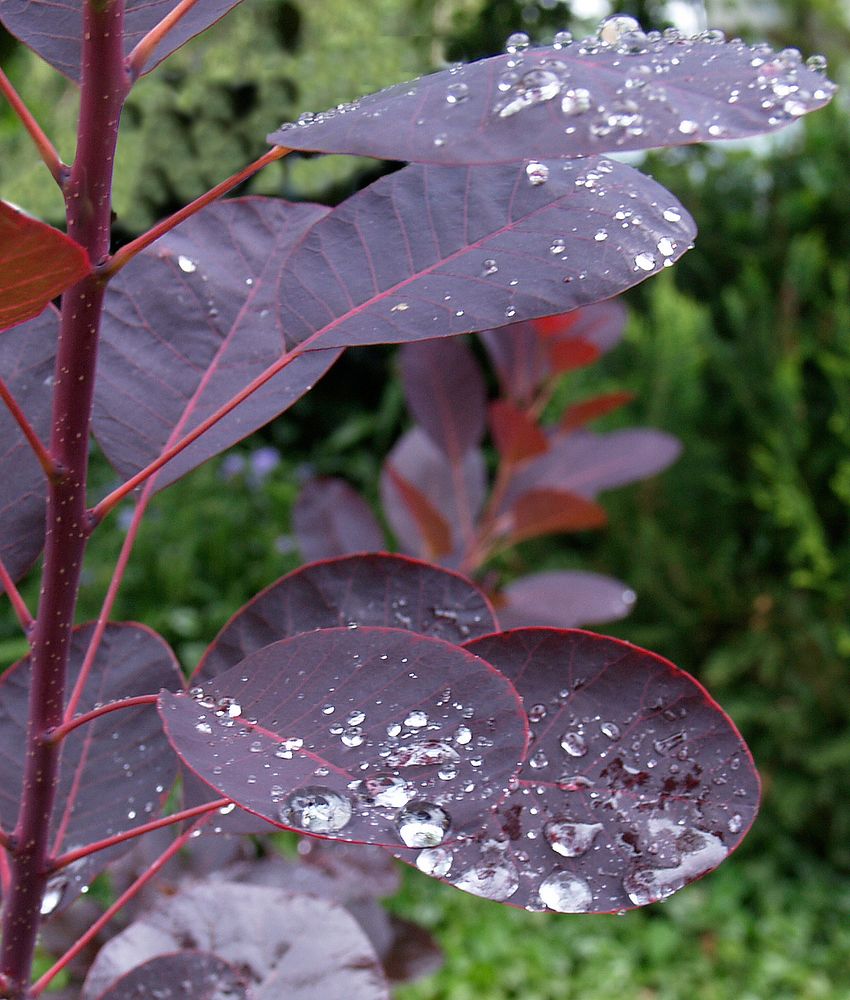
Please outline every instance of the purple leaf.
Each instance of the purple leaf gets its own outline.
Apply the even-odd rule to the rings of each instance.
[[[725,43],[710,40],[656,38],[628,53],[594,39],[559,48],[549,47],[493,57],[385,89],[332,112],[302,118],[297,125],[285,125],[268,137],[271,143],[290,148],[440,164],[499,163],[678,145],[719,138],[735,138],[773,131],[828,102],[836,87],[787,50],[777,55],[764,45],[750,47],[737,40]]]
[[[389,461],[384,465],[383,472],[389,486],[398,498],[401,506],[411,518],[421,539],[421,555],[427,562],[439,562],[452,552],[452,533],[450,524],[423,493],[399,473]]]
[[[390,468],[418,490],[430,503],[452,530],[452,553],[446,561],[453,565],[459,562],[465,545],[471,540],[475,520],[483,505],[487,491],[486,469],[482,452],[477,449],[468,450],[459,468],[452,468],[443,453],[420,428],[414,427],[398,441],[388,456],[380,483],[382,505],[389,523],[403,550],[425,557],[430,547],[420,526],[389,472]]]
[[[533,322],[536,332],[542,339],[556,342],[580,340],[595,347],[600,354],[607,353],[621,341],[627,318],[627,311],[621,300],[608,300],[571,312],[543,317]]]
[[[330,902],[268,888],[222,882],[188,888],[174,896],[162,899],[158,906],[107,943],[98,956],[82,989],[81,1000],[96,1000],[116,979],[143,962],[186,947],[201,949],[225,960],[249,976],[251,1000],[364,1000],[389,1000],[389,993],[379,963],[363,931],[343,908]]]
[[[79,82],[81,77],[82,21],[83,0],[1,0],[0,5],[0,19],[6,28],[50,64],[75,82]],[[191,9],[160,42],[144,66],[144,72],[148,72],[174,51],[220,19],[242,0],[204,0]],[[127,55],[142,37],[177,6],[179,0],[126,0],[124,51]]]
[[[477,895],[534,910],[599,913],[625,910],[664,898],[718,866],[738,845],[756,817],[760,784],[748,750],[733,723],[695,680],[662,658],[624,642],[577,631],[523,628],[469,642],[467,648],[487,658],[518,686],[531,721],[532,743],[514,792],[497,807],[486,830],[467,840],[420,852],[395,852],[421,869]]]
[[[302,557],[309,562],[362,552],[379,551],[385,548],[383,532],[370,506],[349,484],[338,478],[318,477],[311,480],[303,487],[293,508],[293,528]]]
[[[58,855],[129,830],[156,817],[175,778],[177,761],[164,736],[155,705],[149,704],[110,713],[72,731],[63,741],[59,784],[52,820],[51,853]],[[161,688],[182,689],[183,681],[177,661],[163,639],[143,625],[125,623],[109,623],[78,707],[80,713],[91,710],[95,705],[143,694],[156,694]],[[0,686],[0,823],[8,831],[15,826],[22,789],[28,702],[31,676],[28,657],[3,673]],[[130,849],[132,843],[124,843],[77,860],[56,875],[48,885],[44,906],[47,913],[67,904],[113,858]],[[68,691],[74,686],[94,628],[89,624],[74,629],[68,675]]]
[[[41,550],[43,543],[47,485],[44,471],[14,419],[0,400],[0,557],[13,579],[18,579],[29,569]],[[47,440],[50,430],[53,372],[58,330],[58,313],[51,305],[41,316],[0,336],[0,372],[10,391],[43,441]]]
[[[86,250],[63,233],[21,212],[5,202],[0,201],[0,331],[39,315],[52,300],[88,273],[91,268]]]
[[[616,295],[676,260],[689,246],[695,231],[692,220],[669,192],[627,165],[593,157],[580,161],[551,161],[531,169],[511,164],[463,168],[411,165],[384,177],[347,200],[314,226],[287,260],[280,275],[275,319],[290,345],[301,344],[306,349],[425,340],[479,330],[572,309]]]
[[[260,648],[300,633],[343,626],[380,626],[411,631],[457,644],[495,630],[495,619],[486,597],[475,585],[456,573],[393,554],[369,554],[340,558],[305,566],[273,583],[235,613],[212,642],[192,678],[192,683],[203,683],[229,669]]]
[[[193,429],[287,351],[287,338],[274,313],[275,286],[281,262],[326,209],[313,205],[294,205],[275,199],[252,197],[215,203],[183,223],[130,262],[109,285],[104,312],[93,423],[94,432],[109,460],[126,477],[149,464],[169,445]],[[227,448],[287,409],[329,369],[340,353],[328,350],[295,360],[173,460],[157,476],[157,488],[163,488],[210,457]]]
[[[397,629],[368,627],[317,630],[263,647],[226,672],[185,694],[161,693],[159,702],[166,733],[181,759],[207,783],[248,811],[277,824],[313,835],[362,843],[435,845],[453,837],[453,830],[480,823],[484,803],[496,802],[507,787],[525,747],[525,718],[513,687],[487,663],[444,641]]]
[[[635,593],[621,582],[596,573],[576,571],[549,571],[524,576],[508,585],[499,592],[496,599],[500,622],[504,630],[524,626],[552,626],[562,628],[572,628],[619,620],[630,614],[635,602]]]
[[[543,489],[567,490],[588,498],[596,497],[599,492],[633,482],[658,473],[676,460],[681,452],[681,443],[672,435],[652,429],[632,428],[601,434],[585,430],[556,435],[548,452],[530,461],[516,472],[512,478],[504,501],[506,508],[519,496],[530,490]]]
[[[173,1000],[223,1000],[250,1000],[245,980],[234,967],[215,955],[207,952],[186,950],[158,956],[134,968],[111,984],[96,1000],[137,1000],[141,997],[167,997]]]
[[[441,339],[403,345],[400,351],[400,364],[403,385],[409,413],[454,465],[460,463],[468,450],[480,444],[486,425],[486,389],[481,371],[470,349],[458,340]]]

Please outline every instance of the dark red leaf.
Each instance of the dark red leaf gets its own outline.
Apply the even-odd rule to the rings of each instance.
[[[582,426],[589,421],[613,411],[634,399],[634,394],[627,391],[618,391],[599,395],[577,404],[571,405],[564,414],[560,422],[560,430],[568,432]]]
[[[146,823],[157,816],[176,775],[177,760],[164,737],[155,705],[147,704],[106,715],[71,732],[63,742],[60,779],[52,821],[51,852],[56,856]],[[90,711],[95,705],[143,694],[156,694],[161,688],[182,689],[183,681],[177,661],[163,639],[143,625],[124,623],[109,623],[77,711]],[[3,674],[0,683],[0,822],[7,831],[15,826],[22,788],[31,665],[27,657]],[[110,860],[131,848],[131,841],[80,859],[57,874],[48,885],[43,909],[51,913],[74,898]],[[74,629],[68,674],[70,691],[77,677],[94,627],[90,624]]]
[[[616,912],[663,899],[716,867],[738,845],[752,823],[758,807],[759,781],[748,750],[734,724],[696,681],[664,659],[624,642],[577,631],[525,628],[475,640],[467,647],[491,661],[518,686],[531,721],[533,740],[516,789],[497,808],[486,830],[469,840],[419,852],[395,852],[418,867],[472,893],[533,910],[568,912]]]
[[[389,1000],[389,993],[380,965],[363,931],[343,908],[331,902],[269,888],[221,882],[189,887],[174,896],[162,898],[158,906],[108,942],[98,955],[83,988],[81,1000],[98,1000],[105,988],[140,963],[186,947],[200,949],[224,959],[249,977],[251,1000],[379,1000]]]
[[[280,264],[327,209],[313,205],[294,205],[275,199],[252,197],[215,203],[184,222],[130,262],[109,285],[103,319],[93,422],[95,435],[111,463],[127,477],[153,461],[169,445],[188,433],[288,350],[288,338],[273,305]],[[169,463],[156,478],[161,489],[212,456],[235,443],[288,408],[322,376],[339,356],[336,350],[298,358]]]
[[[3,0],[0,19],[7,29],[54,67],[75,82],[79,82],[81,76],[82,18],[83,0]],[[242,0],[205,0],[189,10],[161,41],[143,68],[147,73],[179,47],[220,19]],[[129,53],[145,34],[177,6],[179,0],[125,0],[125,53]]]
[[[622,582],[596,573],[577,571],[549,571],[524,576],[507,585],[494,598],[502,627],[508,629],[524,626],[551,626],[563,628],[573,628],[618,620],[630,614],[635,602],[635,593]]]
[[[599,358],[600,352],[594,345],[580,339],[569,339],[545,342],[546,351],[551,368],[555,374],[562,374],[590,364]]]
[[[506,531],[512,544],[545,534],[586,530],[602,526],[607,518],[604,509],[594,502],[572,493],[553,489],[533,489],[519,496],[510,509],[507,516],[508,525]]]
[[[251,1000],[246,979],[230,964],[212,953],[192,950],[160,955],[137,966],[110,985],[96,1000],[138,1000],[142,997],[166,997],[170,1000],[239,1000]]]
[[[615,295],[673,262],[688,248],[695,231],[691,219],[669,192],[625,164],[593,157],[580,161],[553,160],[532,170],[513,164],[463,168],[411,165],[382,178],[345,201],[307,233],[280,273],[275,317],[290,345],[301,344],[307,349],[423,340],[481,330],[574,308]],[[609,235],[604,242],[594,238],[603,230]],[[640,216],[641,226],[628,222]]]
[[[459,468],[454,469],[443,454],[420,428],[414,427],[400,438],[388,457],[381,475],[380,494],[385,515],[403,550],[426,558],[428,542],[389,472],[390,468],[423,495],[452,530],[451,553],[446,562],[453,565],[459,562],[461,553],[472,537],[475,520],[485,500],[487,487],[486,471],[483,454],[477,449],[469,449]]]
[[[591,499],[600,492],[653,475],[670,465],[681,453],[681,444],[674,436],[656,430],[636,428],[615,431],[603,434],[582,430],[554,437],[549,452],[530,461],[513,476],[505,501],[506,510],[516,497],[532,489],[558,489],[576,493]]]
[[[389,460],[384,466],[383,473],[388,483],[398,495],[422,540],[423,557],[429,561],[438,560],[452,552],[452,536],[451,527],[440,513],[432,504],[426,495],[409,482],[394,468]]]
[[[232,667],[263,646],[304,632],[350,625],[401,628],[458,643],[495,630],[494,615],[484,594],[473,584],[456,573],[397,555],[369,554],[331,560],[306,566],[276,581],[251,600],[228,621],[211,644],[193,676],[193,683],[203,683]]]
[[[677,145],[719,138],[734,138],[774,131],[828,102],[835,86],[786,51],[777,55],[764,45],[750,47],[737,40],[726,43],[698,38],[658,38],[627,53],[596,38],[558,48],[548,47],[499,56],[456,67],[367,96],[339,110],[300,119],[298,125],[283,125],[268,141],[290,148],[440,164],[498,163]]]
[[[307,482],[295,502],[292,513],[294,533],[302,556],[306,561],[315,561],[359,552],[378,551],[385,548],[383,532],[367,502],[344,480],[327,477],[317,477]]]
[[[27,215],[0,200],[0,331],[39,315],[51,301],[89,272],[90,266],[86,250],[61,232]]]
[[[480,368],[469,348],[458,339],[441,339],[403,345],[400,351],[400,366],[407,406],[413,418],[454,464],[460,463],[466,452],[480,443],[486,424],[486,389]]]
[[[497,801],[509,782],[525,746],[525,718],[513,687],[487,663],[446,642],[397,629],[367,628],[321,629],[263,647],[231,669],[185,694],[161,693],[159,705],[167,736],[184,763],[214,788],[246,810],[279,825],[332,839],[388,845],[415,842],[437,844],[481,820],[483,803]]]
[[[580,340],[595,346],[601,355],[606,353],[618,344],[622,338],[627,318],[626,308],[620,300],[606,300],[592,305],[580,310],[543,317],[534,321],[533,325],[540,336],[555,341]]]
[[[503,462],[515,463],[543,453],[549,448],[549,439],[527,412],[508,400],[498,399],[489,406],[490,429],[497,449]]]
[[[13,579],[19,579],[29,568],[42,550],[47,486],[45,474],[26,439],[5,405],[0,400],[0,557]],[[58,332],[58,312],[51,306],[40,317],[0,335],[0,374],[41,439],[46,442],[49,436],[54,362]]]

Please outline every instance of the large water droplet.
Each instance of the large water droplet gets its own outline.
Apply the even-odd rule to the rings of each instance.
[[[416,856],[416,866],[425,873],[437,877],[445,876],[451,868],[453,859],[451,852],[443,848],[422,849]]]
[[[450,815],[438,805],[424,801],[416,801],[408,804],[397,816],[396,825],[400,838],[406,846],[413,848],[433,848],[441,844],[448,832],[450,825]]]
[[[605,18],[598,26],[598,37],[600,41],[608,45],[616,45],[622,37],[633,32],[641,32],[640,22],[632,16],[618,14]]]
[[[614,722],[603,722],[600,727],[601,733],[613,741],[619,740],[620,734],[620,728]]]
[[[549,174],[549,169],[547,165],[536,161],[532,161],[526,165],[526,175],[531,186],[538,186],[544,184],[548,180]]]
[[[414,794],[414,788],[399,776],[388,774],[377,774],[354,783],[353,790],[362,798],[370,804],[398,809],[404,806]]]
[[[463,83],[453,83],[448,86],[446,92],[446,102],[451,105],[456,105],[466,100],[469,94],[469,86]]]
[[[645,252],[641,252],[634,257],[635,270],[639,270],[650,271],[654,269],[656,265],[656,259],[652,254]]]
[[[572,43],[573,39],[572,33],[566,30],[563,30],[556,33],[553,40],[553,45],[556,50],[562,49],[568,46]]]
[[[348,798],[331,789],[319,786],[308,786],[290,794],[280,807],[278,816],[282,822],[295,828],[315,833],[333,833],[345,827],[351,818],[352,806]]]
[[[563,734],[560,742],[563,749],[570,755],[574,757],[580,757],[586,755],[587,751],[587,747],[585,739],[578,733],[572,731],[568,731]]]
[[[516,54],[524,51],[528,49],[530,44],[530,38],[525,32],[514,32],[506,39],[505,46],[505,51],[509,54]]]
[[[557,97],[561,90],[561,81],[558,75],[550,69],[539,68],[528,71],[517,79],[514,73],[509,79],[505,78],[504,82],[508,83],[508,87],[500,87],[501,92],[507,95],[498,101],[494,108],[500,118],[510,117],[531,106],[547,102]]]
[[[603,828],[602,824],[595,823],[591,824],[557,820],[546,823],[544,827],[544,835],[553,851],[565,857],[577,857],[585,854],[592,844],[594,839]]]
[[[493,900],[506,900],[516,892],[519,885],[518,874],[513,864],[498,856],[491,861],[483,861],[476,864],[463,873],[453,884],[458,888],[474,895]]]
[[[579,115],[589,110],[592,104],[591,97],[589,91],[584,88],[572,88],[565,91],[561,103],[561,110],[564,115],[569,116]]]
[[[568,872],[560,871],[555,871],[541,882],[538,892],[541,901],[549,908],[558,912],[567,913],[576,913],[585,912],[591,907],[593,900],[592,892],[589,884],[586,880]]]

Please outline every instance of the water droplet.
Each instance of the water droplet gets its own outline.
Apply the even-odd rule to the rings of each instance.
[[[438,133],[433,140],[433,145],[438,148],[444,147],[447,141],[447,137],[445,133]]]
[[[586,880],[568,872],[556,870],[541,882],[538,892],[539,898],[549,908],[558,912],[567,913],[578,913],[585,912],[591,907],[593,900],[592,892],[589,884]]]
[[[608,239],[608,234],[606,230],[600,229],[595,233],[594,238],[595,241],[600,242],[604,241]]]
[[[733,834],[736,834],[740,832],[743,826],[743,820],[741,814],[733,814],[730,818],[727,825],[729,832]]]
[[[491,860],[481,861],[467,870],[453,883],[457,888],[477,896],[493,900],[506,900],[516,892],[519,885],[518,875],[514,865],[500,857]]]
[[[503,78],[499,90],[507,95],[498,101],[494,108],[500,118],[510,117],[531,106],[547,102],[557,97],[561,90],[561,81],[558,75],[550,69],[538,68],[527,72],[520,77],[513,73]]]
[[[455,732],[454,737],[454,741],[459,745],[466,745],[470,743],[472,739],[472,731],[466,726],[461,725]]]
[[[352,806],[348,798],[331,789],[319,786],[309,786],[291,793],[280,807],[278,814],[281,822],[298,829],[315,833],[332,833],[340,830],[346,826],[352,816]]]
[[[561,110],[564,115],[569,116],[579,115],[589,110],[592,103],[589,91],[584,88],[572,88],[565,91],[561,103]]]
[[[418,710],[413,710],[404,720],[404,724],[411,728],[421,728],[427,726],[429,720],[427,715],[424,711]]]
[[[656,259],[652,254],[645,252],[641,252],[634,257],[635,270],[640,270],[649,271],[653,270],[656,265]]]
[[[698,129],[697,123],[691,120],[684,119],[679,122],[678,131],[684,135],[692,135],[696,133]]]
[[[460,758],[458,752],[446,740],[421,740],[413,743],[408,743],[390,752],[386,757],[387,763],[395,767],[442,765],[457,762]]]
[[[40,905],[40,914],[44,917],[48,916],[56,910],[61,901],[68,883],[66,876],[59,876],[49,880],[46,887],[45,892]]]
[[[327,715],[333,714],[335,710],[335,706],[331,704],[325,704],[322,708],[322,714]]]
[[[674,256],[676,245],[673,241],[666,237],[662,237],[657,244],[657,248],[660,254],[664,257],[669,257]]]
[[[620,728],[614,722],[603,722],[600,727],[601,732],[607,737],[612,740],[617,740],[620,736]]]
[[[392,306],[390,310],[391,313],[403,312],[409,309],[408,303],[404,302],[400,302]]]
[[[513,306],[509,306],[504,310],[504,314],[506,318],[511,319],[516,316],[517,312],[516,308]]]
[[[391,723],[386,726],[387,735],[393,738],[397,737],[401,734],[402,730],[401,724],[397,723]]]
[[[362,798],[371,804],[397,809],[403,807],[414,794],[414,789],[410,784],[398,776],[387,773],[379,774],[353,783],[353,790]]]
[[[581,757],[587,754],[587,747],[585,739],[579,734],[575,732],[569,731],[562,735],[560,743],[562,748],[570,755],[574,757]]]
[[[263,744],[260,740],[256,740],[251,743],[249,748],[249,752],[254,753],[258,753],[262,752],[263,748]]]
[[[490,258],[483,260],[481,274],[486,277],[499,271],[496,260],[495,259]]]
[[[416,857],[416,866],[426,874],[438,877],[445,876],[451,868],[453,857],[449,850],[437,847],[421,850]]]
[[[682,217],[680,211],[675,208],[668,208],[663,211],[663,217],[667,222],[676,223],[680,222]]]
[[[536,161],[532,161],[527,164],[525,170],[529,183],[533,186],[538,186],[544,184],[548,180],[549,174],[549,167],[542,163]]]
[[[417,801],[408,804],[399,814],[396,819],[396,824],[399,835],[405,845],[412,848],[434,848],[443,842],[450,826],[450,818],[447,812],[439,806],[425,801]]]
[[[653,741],[654,750],[661,754],[667,754],[681,744],[685,738],[685,732],[679,731],[665,738]],[[687,756],[682,759],[687,759]]]
[[[821,74],[825,74],[827,70],[827,60],[825,56],[821,54],[812,54],[806,61],[807,68],[813,71]]]
[[[340,736],[341,741],[346,747],[353,748],[361,745],[364,741],[362,730],[358,727],[354,726],[345,729]]]
[[[634,905],[641,906],[666,898],[688,883],[716,867],[726,856],[728,852],[720,839],[710,834],[690,828],[682,831],[677,838],[676,846],[681,852],[681,861],[676,867],[656,868],[642,865],[631,870],[623,879],[623,888]]]
[[[358,709],[350,712],[346,718],[346,723],[350,726],[359,726],[364,722],[366,717],[365,712]]]
[[[548,765],[549,761],[544,751],[538,750],[533,754],[529,760],[530,767],[534,769],[540,769],[545,767]]]
[[[528,712],[529,722],[536,723],[546,718],[547,714],[547,709],[544,704],[538,703],[539,704],[532,705]]]
[[[203,734],[212,734],[212,728],[208,723],[204,722],[200,722],[196,724],[195,729],[199,732]]]
[[[529,36],[523,32],[514,32],[506,39],[505,48],[505,52],[511,55],[523,52],[529,48],[530,42]]]
[[[177,259],[178,266],[184,273],[194,273],[197,269],[197,264],[190,258],[180,254]]]
[[[616,45],[622,37],[634,32],[642,32],[640,22],[634,17],[626,15],[613,15],[604,19],[598,26],[598,40],[607,45]]]
[[[553,42],[553,47],[557,50],[563,49],[571,44],[573,40],[572,33],[566,30],[556,32]]]
[[[596,836],[603,828],[602,824],[595,824],[579,823],[562,820],[555,820],[544,824],[544,836],[554,852],[566,857],[578,857],[587,852]]]

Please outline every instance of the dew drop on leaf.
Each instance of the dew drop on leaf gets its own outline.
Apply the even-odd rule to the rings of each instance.
[[[519,880],[515,866],[500,856],[499,857],[482,861],[474,865],[466,871],[453,883],[457,888],[477,896],[498,901],[507,900],[518,890]]]
[[[544,836],[554,852],[565,857],[578,857],[586,853],[592,845],[594,839],[603,828],[602,824],[579,823],[567,821],[550,821],[544,825]]]
[[[562,747],[570,756],[577,757],[581,757],[587,754],[587,747],[585,739],[579,733],[568,731],[563,734],[560,742]]]
[[[587,881],[569,872],[561,871],[555,871],[541,882],[538,892],[541,901],[549,908],[558,912],[567,913],[580,913],[589,910],[593,901],[592,891]]]
[[[178,267],[185,273],[192,273],[196,271],[197,265],[192,259],[183,255],[179,255],[177,259]]]
[[[451,852],[443,848],[436,847],[422,850],[416,857],[416,866],[424,873],[437,877],[445,876],[451,869],[453,858]]]
[[[352,807],[348,798],[331,789],[319,786],[308,786],[290,794],[281,805],[279,811],[279,819],[286,825],[312,833],[332,833],[343,829],[351,819]]]
[[[635,270],[652,271],[656,265],[656,260],[654,256],[646,252],[641,252],[634,257]]]
[[[397,816],[396,823],[399,836],[405,845],[412,848],[435,848],[444,841],[450,827],[450,818],[448,813],[438,805],[424,801],[415,801],[407,805]]]
[[[539,186],[547,182],[549,175],[549,168],[544,164],[536,161],[532,161],[526,165],[526,175],[531,186]]]
[[[395,775],[387,773],[373,776],[353,783],[352,789],[360,797],[369,804],[393,808],[400,808],[406,805],[414,793],[412,786],[401,778]]]

